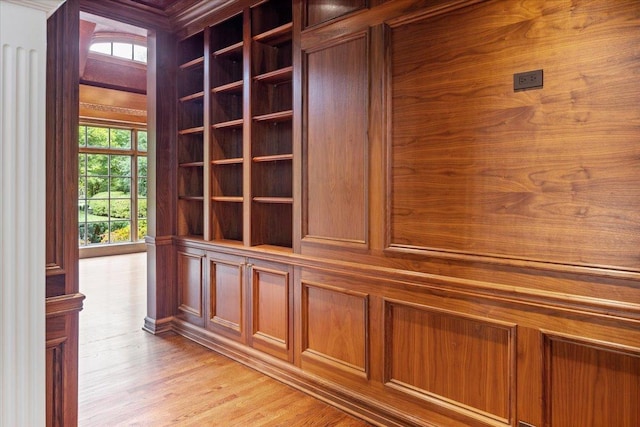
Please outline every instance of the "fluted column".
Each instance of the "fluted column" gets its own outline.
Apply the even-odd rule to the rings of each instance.
[[[45,95],[46,73],[46,16],[60,5],[62,1],[15,1],[0,0],[0,250],[0,426],[45,426],[45,175]]]

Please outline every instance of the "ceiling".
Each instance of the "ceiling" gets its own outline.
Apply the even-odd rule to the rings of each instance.
[[[111,0],[118,3],[161,15],[170,16],[174,13],[185,9],[192,5],[201,1],[202,0]]]

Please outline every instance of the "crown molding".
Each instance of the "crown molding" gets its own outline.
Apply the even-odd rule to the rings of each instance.
[[[25,7],[38,10],[45,12],[47,18],[53,14],[66,0],[0,0],[0,2],[4,2],[11,3]]]

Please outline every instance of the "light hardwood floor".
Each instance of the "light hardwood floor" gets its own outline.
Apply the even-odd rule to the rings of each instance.
[[[79,426],[356,426],[369,425],[328,405],[177,335],[153,336],[141,330],[146,308],[146,253],[80,260],[80,291],[86,295],[85,307],[80,316],[79,399]]]

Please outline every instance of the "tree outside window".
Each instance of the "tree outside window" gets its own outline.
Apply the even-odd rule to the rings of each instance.
[[[79,196],[78,207],[79,241],[80,246],[129,242],[142,240],[146,234],[147,213],[147,134],[144,130],[81,125],[79,129],[79,171],[78,192]]]

